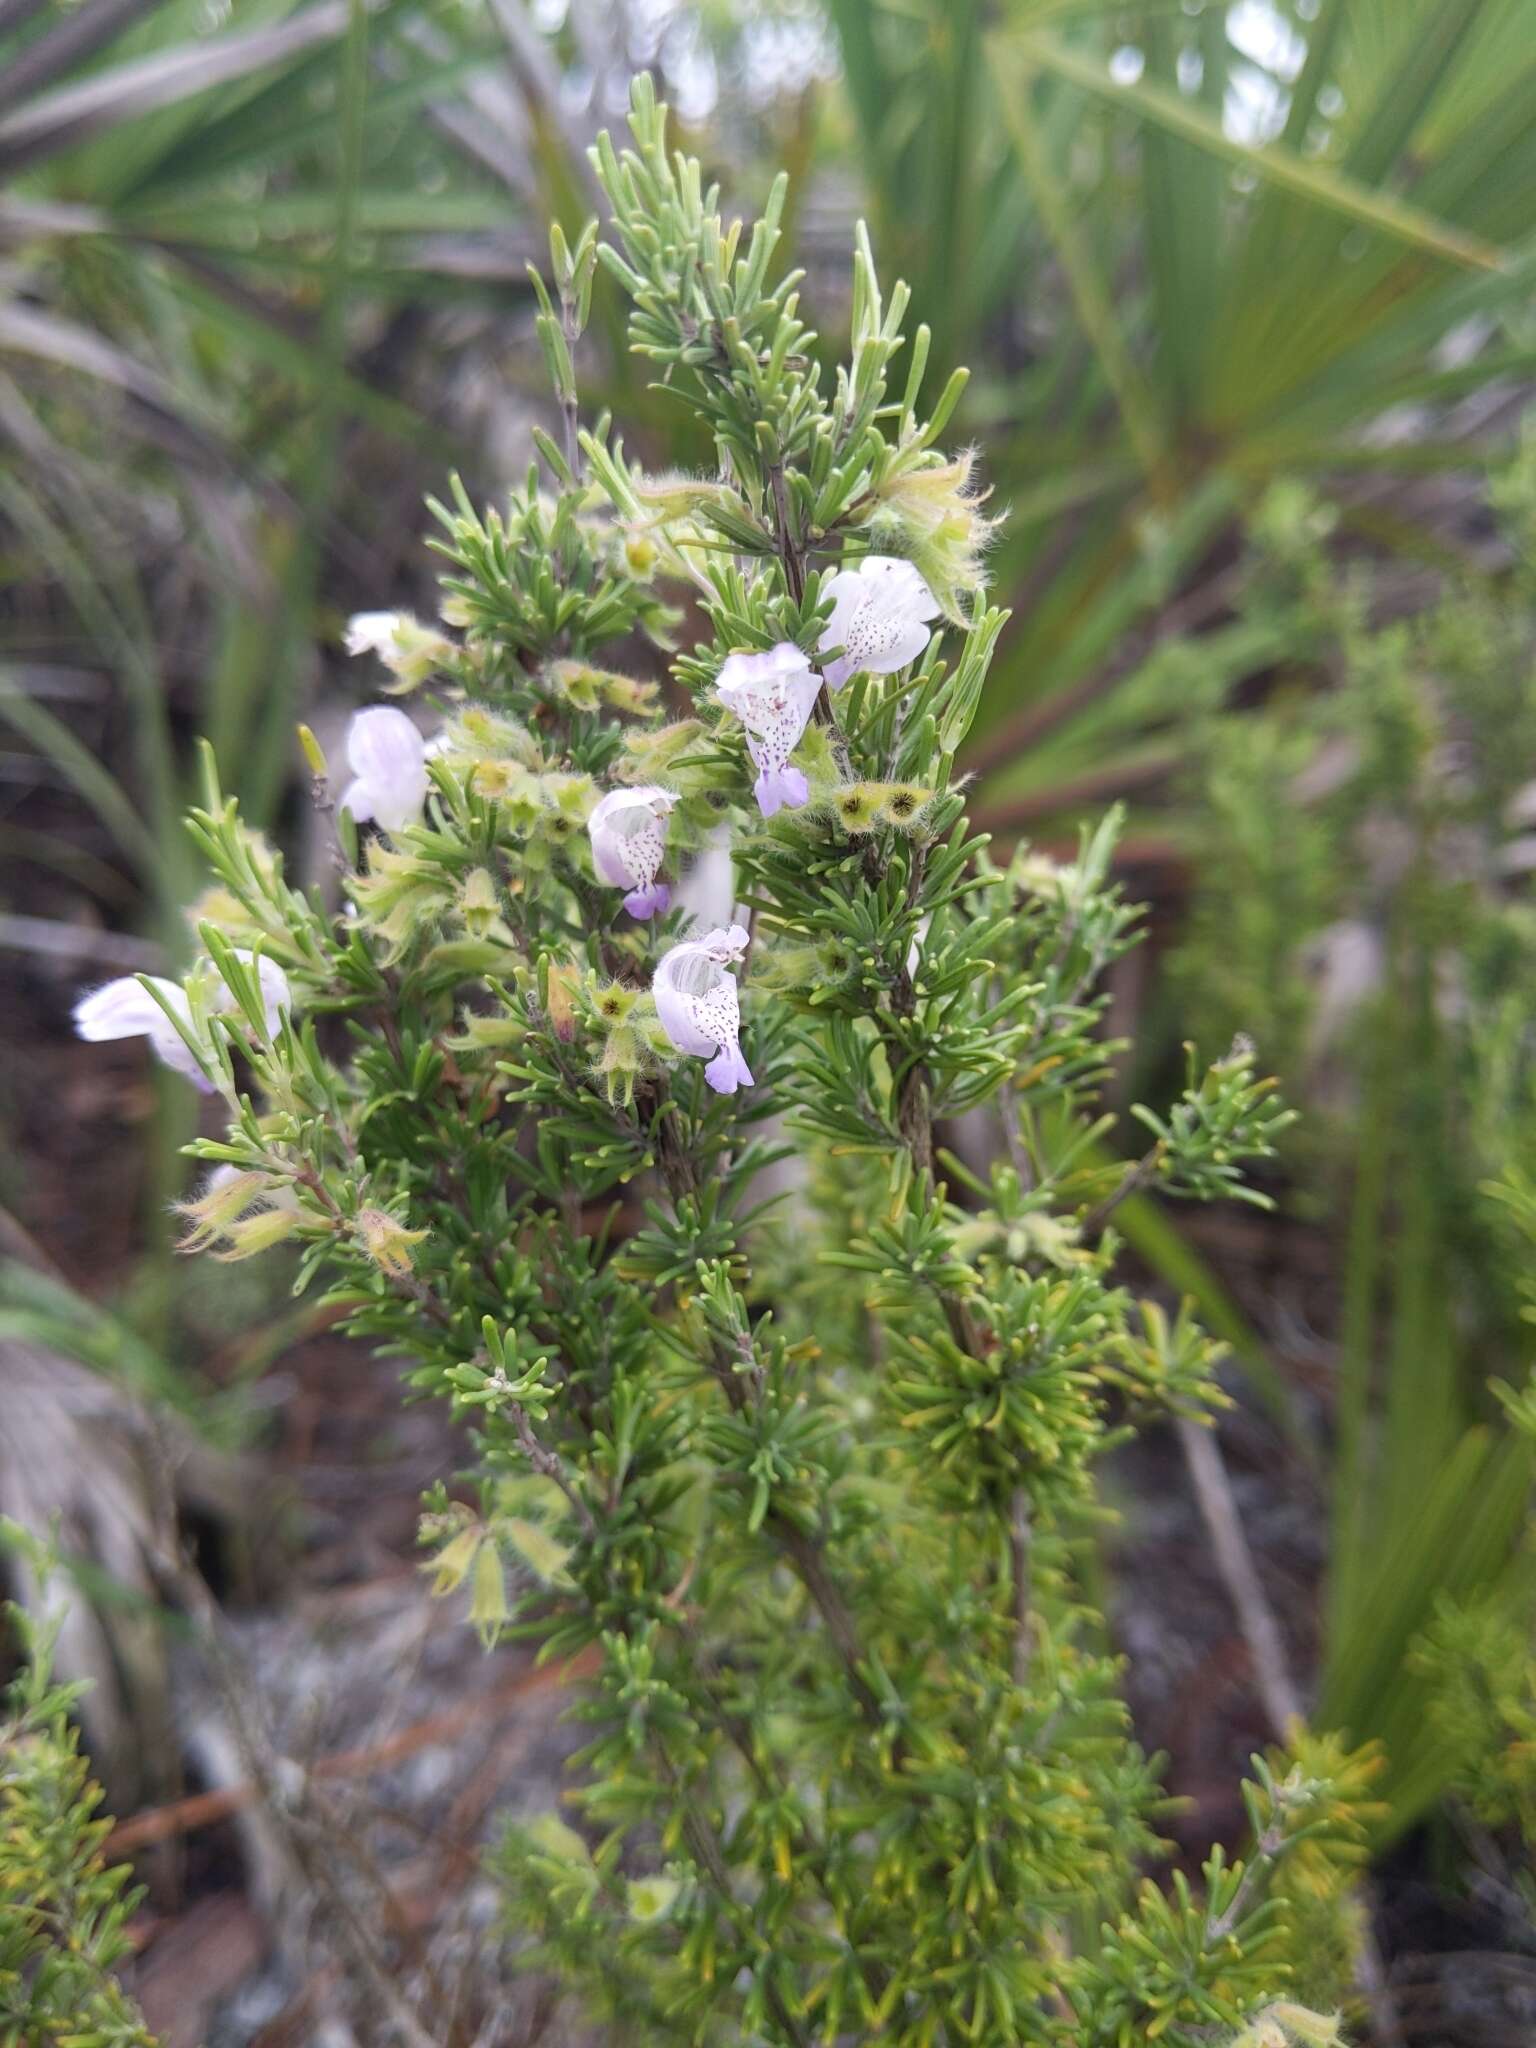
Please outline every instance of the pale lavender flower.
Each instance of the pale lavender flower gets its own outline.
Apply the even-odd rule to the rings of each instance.
[[[763,653],[732,653],[723,664],[715,685],[715,695],[743,723],[752,760],[759,771],[753,790],[763,817],[772,817],[782,806],[797,807],[808,801],[808,786],[803,772],[787,764],[807,724],[822,682],[804,653],[792,643],[783,642]]]
[[[834,574],[823,590],[834,597],[834,608],[818,645],[823,654],[840,646],[845,652],[822,669],[828,689],[837,690],[855,673],[891,674],[918,658],[925,649],[941,607],[916,567],[903,558],[869,555],[854,568]]]
[[[343,641],[349,655],[373,655],[395,678],[392,688],[399,693],[417,688],[436,672],[453,665],[459,651],[450,640],[409,613],[380,611],[355,614],[349,620]]]
[[[145,1036],[165,1066],[193,1081],[204,1093],[213,1091],[206,1069],[151,990],[135,977],[121,977],[83,995],[74,1005],[73,1020],[77,1034],[84,1040],[98,1042]],[[277,963],[262,955],[256,962],[268,1037],[277,1032],[282,1013],[291,1007],[291,992],[286,973]],[[182,984],[159,977],[144,977],[189,1031],[193,1028],[192,1005]],[[236,999],[222,986],[208,1007],[215,1014],[227,1014],[237,1008]],[[241,950],[235,957],[248,964],[254,956]]]
[[[136,977],[121,977],[83,995],[74,1005],[73,1018],[76,1034],[86,1041],[97,1042],[145,1036],[163,1064],[194,1082],[207,1093],[212,1086],[197,1058],[154,996]],[[146,977],[178,1017],[191,1028],[191,1007],[181,984],[158,977]]]
[[[387,831],[395,831],[419,819],[429,787],[426,742],[408,714],[391,706],[372,706],[356,712],[349,723],[346,745],[347,759],[354,778],[342,794],[341,803],[358,823],[373,821]]]
[[[628,891],[622,901],[632,916],[641,921],[666,912],[671,902],[671,888],[656,880],[664,857],[669,813],[679,800],[676,793],[662,786],[646,785],[612,791],[598,802],[588,821],[594,867],[603,881]]]
[[[696,1056],[713,1055],[704,1069],[706,1082],[718,1093],[733,1094],[740,1085],[752,1085],[753,1077],[739,1048],[739,1006],[737,984],[727,967],[739,962],[750,940],[748,931],[734,924],[672,947],[657,965],[652,989],[659,1019],[677,1051]]]
[[[382,657],[393,651],[403,615],[392,611],[376,611],[355,614],[348,620],[343,643],[349,655],[357,656],[367,653]]]

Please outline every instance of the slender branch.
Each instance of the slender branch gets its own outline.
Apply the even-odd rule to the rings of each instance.
[[[1286,1844],[1285,1828],[1275,1823],[1263,1832],[1226,1908],[1219,1914],[1207,1914],[1205,1926],[1206,1945],[1213,1947],[1226,1939],[1240,1923],[1272,1871]]]
[[[477,1722],[526,1698],[531,1693],[569,1685],[592,1664],[592,1652],[584,1651],[567,1662],[517,1671],[510,1679],[366,1746],[326,1753],[309,1767],[309,1778],[319,1781],[362,1777],[396,1765],[422,1751],[453,1745]],[[253,1779],[248,1778],[138,1812],[115,1823],[103,1846],[109,1860],[124,1860],[148,1845],[195,1832],[226,1819],[260,1800],[263,1788]]]
[[[706,1649],[695,1645],[694,1664],[721,1727],[738,1752],[751,1777],[765,1797],[776,1801],[783,1796],[786,1787],[764,1767],[755,1742],[750,1722],[723,1702],[717,1689],[718,1673]],[[800,1812],[798,1860],[811,1873],[828,1906],[837,1912],[838,1902],[829,1883],[830,1851],[808,1814]],[[856,1954],[856,1960],[874,2001],[878,2004],[888,1984],[888,1975],[880,1961]]]
[[[1148,1152],[1130,1166],[1115,1189],[1086,1214],[1079,1227],[1081,1238],[1086,1241],[1100,1236],[1114,1214],[1123,1202],[1155,1180],[1164,1158],[1166,1148],[1160,1139]]]
[[[998,1121],[1006,1149],[1021,1192],[1031,1192],[1035,1185],[1035,1167],[1020,1132],[1018,1103],[1010,1092],[1005,1091],[999,1095],[998,1106],[999,1110]]]
[[[565,457],[573,478],[579,483],[584,480],[585,460],[580,443],[579,404],[575,390],[560,395]],[[573,349],[577,336],[572,332],[573,323],[568,316],[564,322],[567,342]]]
[[[1362,1881],[1364,1911],[1362,1915],[1355,1964],[1356,1983],[1366,2002],[1378,2048],[1407,2048],[1407,2037],[1375,1930],[1375,1922],[1379,1908],[1374,1885],[1367,1879]]]
[[[558,1451],[539,1438],[525,1406],[513,1400],[508,1411],[518,1435],[519,1443],[533,1471],[553,1481],[568,1502],[588,1540],[596,1536],[599,1527],[590,1506],[580,1492],[568,1466]]]
[[[805,554],[792,531],[788,497],[782,463],[776,460],[768,465],[767,476],[773,503],[775,549],[784,572],[788,592],[797,607],[803,604],[805,593]],[[817,693],[811,710],[815,723],[832,728],[833,743],[844,772],[848,770],[846,750],[832,710],[829,691],[824,685]]]
[[[1220,1451],[1211,1429],[1181,1417],[1175,1426],[1218,1571],[1235,1608],[1251,1656],[1257,1688],[1272,1729],[1278,1740],[1286,1741],[1292,1724],[1304,1718],[1302,1701],[1290,1673],[1280,1629],[1259,1579]]]
[[[1013,1676],[1019,1685],[1027,1678],[1033,1643],[1031,1616],[1031,1566],[1032,1534],[1028,1496],[1022,1485],[1013,1489],[1008,1510],[1011,1618],[1013,1629]],[[934,1142],[931,1078],[924,1061],[914,1061],[905,1071],[896,1096],[896,1125],[918,1177],[931,1186],[934,1178]],[[984,1356],[988,1340],[965,1301],[946,1291],[938,1297],[952,1340],[960,1351],[973,1359]],[[916,1011],[916,993],[907,962],[903,958],[891,990],[891,1010],[896,1016],[909,1017]],[[926,847],[918,846],[912,853],[906,885],[906,908],[911,909],[919,899],[926,860]],[[875,885],[881,879],[872,847],[865,853],[865,878]],[[886,1033],[887,1057],[894,1061],[899,1051],[893,1034]]]
[[[1013,1675],[1015,1684],[1021,1686],[1027,1681],[1033,1646],[1031,1615],[1031,1561],[1033,1541],[1029,1499],[1024,1487],[1014,1488],[1010,1504],[1009,1549],[1012,1585],[1013,1649]]]
[[[683,1832],[692,1854],[714,1888],[740,1933],[750,1938],[753,1923],[736,1898],[723,1850],[707,1817],[686,1794],[669,1759],[660,1752],[657,1765],[682,1809]],[[791,2013],[766,1970],[763,1974],[763,1993],[778,2025],[794,2048],[807,2048],[809,2037]]]
[[[796,1570],[841,1657],[852,1692],[865,1719],[876,1729],[882,1726],[885,1718],[878,1699],[862,1672],[866,1661],[854,1618],[829,1569],[822,1545],[775,1510],[767,1518],[781,1548]]]
[[[883,1726],[884,1718],[878,1699],[864,1674],[867,1662],[854,1618],[827,1565],[823,1545],[775,1509],[770,1509],[764,1523],[794,1568],[822,1618],[844,1664],[850,1688],[866,1720],[875,1728]],[[711,1331],[706,1362],[734,1413],[743,1413],[762,1393],[765,1374],[748,1340],[745,1352]],[[672,1117],[663,1115],[658,1128],[657,1161],[674,1207],[698,1195],[698,1179],[694,1159],[679,1145]],[[750,1362],[750,1370],[743,1372],[740,1366]]]
[[[443,1328],[450,1328],[455,1320],[452,1313],[430,1287],[414,1273],[390,1276],[394,1287],[417,1304],[430,1319]]]
[[[930,1073],[925,1062],[916,1059],[905,1066],[895,1092],[895,1125],[919,1175],[933,1179],[934,1146]],[[915,1015],[917,995],[905,956],[899,963],[890,989],[890,1014],[905,1020]],[[911,853],[905,891],[905,908],[910,912],[919,899],[926,862],[927,847],[918,844]],[[864,878],[871,889],[878,888],[885,871],[872,843],[865,847]],[[897,1033],[883,1031],[888,1057],[895,1066],[903,1056]]]
[[[776,548],[784,570],[789,592],[797,607],[803,602],[805,590],[804,557],[791,532],[789,506],[782,463],[775,461],[768,467],[768,476],[774,507]]]
[[[396,1291],[413,1301],[439,1328],[450,1328],[455,1320],[452,1313],[437,1295],[413,1272],[392,1272],[386,1276]],[[337,1236],[355,1236],[355,1225],[345,1215],[317,1172],[306,1166],[293,1173],[294,1184],[310,1192],[325,1211],[328,1219]]]

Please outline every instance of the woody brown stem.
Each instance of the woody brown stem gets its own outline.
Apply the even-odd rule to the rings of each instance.
[[[774,510],[776,548],[785,573],[786,583],[790,594],[797,606],[803,602],[805,587],[804,557],[791,532],[788,498],[782,464],[775,462],[769,466],[768,475]]]
[[[707,1816],[687,1797],[668,1758],[662,1753],[658,1760],[663,1777],[682,1806],[684,1838],[696,1862],[707,1877],[742,1936],[750,1935],[751,1921],[736,1898],[722,1847]],[[793,2048],[805,2048],[809,2038],[790,2012],[775,1984],[764,1974],[763,1992],[776,2023]]]
[[[1119,1184],[1084,1217],[1080,1226],[1080,1236],[1086,1242],[1098,1237],[1123,1202],[1153,1182],[1163,1161],[1166,1149],[1161,1140],[1127,1169]]]
[[[827,1629],[843,1663],[851,1691],[865,1719],[876,1728],[884,1721],[879,1702],[865,1675],[866,1661],[854,1617],[828,1566],[823,1545],[776,1509],[770,1509],[764,1524],[795,1571]],[[743,1413],[762,1392],[765,1375],[748,1338],[744,1347],[730,1345],[721,1333],[711,1331],[705,1361],[734,1412]],[[680,1144],[674,1116],[663,1114],[657,1129],[657,1164],[674,1206],[698,1194],[698,1178],[694,1160]]]
[[[568,1467],[561,1455],[539,1437],[526,1410],[521,1403],[512,1402],[509,1411],[521,1445],[532,1471],[553,1481],[567,1501],[588,1539],[597,1534],[597,1520],[577,1487]]]
[[[1032,1649],[1031,1606],[1031,1574],[1032,1528],[1028,1495],[1022,1487],[1015,1487],[1011,1498],[1009,1540],[1014,1637],[1013,1644],[1013,1675],[1015,1684],[1022,1685],[1027,1680]]]

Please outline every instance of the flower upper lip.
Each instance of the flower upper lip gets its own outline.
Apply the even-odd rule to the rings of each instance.
[[[413,721],[397,707],[374,705],[355,712],[348,726],[347,758],[354,777],[341,796],[341,803],[359,823],[372,820],[390,832],[418,819],[428,794],[427,744]]]
[[[715,958],[723,962],[739,960],[750,943],[750,934],[746,928],[733,923],[729,928],[718,928],[705,935],[699,943]]]
[[[835,690],[861,669],[880,674],[893,673],[921,655],[931,635],[931,622],[940,615],[941,606],[916,566],[905,558],[869,555],[855,566],[838,571],[823,587],[823,596],[831,595],[835,604],[817,646],[823,655],[844,650],[823,667],[828,688]]]

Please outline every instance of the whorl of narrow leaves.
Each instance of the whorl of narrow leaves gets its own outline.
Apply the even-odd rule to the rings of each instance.
[[[613,238],[557,244],[538,320],[566,435],[500,513],[439,506],[448,638],[434,673],[445,724],[421,754],[428,794],[400,824],[339,819],[348,899],[339,917],[294,890],[209,777],[194,831],[216,875],[199,927],[234,1000],[197,1014],[228,1137],[194,1148],[220,1171],[193,1213],[201,1243],[271,1216],[352,1330],[404,1358],[412,1389],[448,1400],[473,1438],[473,1469],[429,1498],[422,1532],[439,1589],[463,1588],[481,1635],[597,1654],[569,1811],[510,1831],[497,1857],[531,1950],[631,2039],[799,2043],[1199,2043],[1314,1985],[1275,1880],[1303,1826],[1296,1814],[1237,1882],[1213,1866],[1209,1898],[1137,1886],[1161,1804],[1078,1577],[1100,1455],[1136,1412],[1211,1407],[1217,1351],[1191,1321],[1114,1284],[1113,1205],[1144,1180],[1196,1198],[1235,1193],[1281,1122],[1240,1047],[1154,1123],[1153,1165],[1105,1167],[1103,976],[1136,924],[1110,877],[1115,819],[1063,866],[1024,850],[1002,867],[969,829],[956,764],[1004,618],[982,598],[986,533],[970,459],[936,447],[959,384],[922,417],[923,332],[895,386],[905,291],[883,301],[865,237],[855,251],[851,358],[829,381],[777,255],[782,183],[754,231],[725,225],[641,80],[631,150],[597,149]],[[579,424],[575,372],[593,265],[629,297],[631,344],[714,436],[710,475],[645,477],[604,422]],[[354,638],[408,683],[428,630],[368,619]],[[414,796],[417,756],[397,727],[367,788]],[[269,1021],[239,949],[283,966],[291,1000]],[[993,1165],[971,1169],[945,1150],[964,1115]],[[663,675],[631,676],[641,635],[672,656]]]

